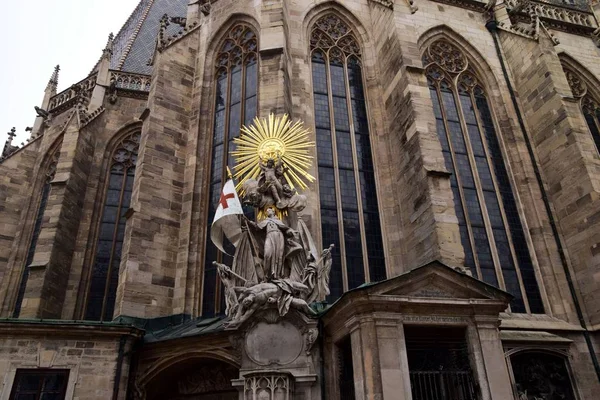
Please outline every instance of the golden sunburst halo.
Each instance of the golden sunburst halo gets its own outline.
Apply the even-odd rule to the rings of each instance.
[[[257,179],[261,171],[260,164],[270,159],[276,160],[279,155],[287,168],[284,173],[284,177],[291,188],[307,189],[307,184],[303,181],[314,182],[315,178],[308,173],[313,158],[308,151],[315,146],[314,142],[309,140],[309,131],[303,125],[301,121],[292,122],[287,115],[277,116],[270,114],[268,118],[255,118],[252,125],[242,127],[240,137],[234,139],[238,149],[230,152],[236,161],[234,178],[238,180],[237,188],[238,192],[247,179]]]

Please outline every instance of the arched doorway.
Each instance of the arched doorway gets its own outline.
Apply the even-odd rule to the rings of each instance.
[[[238,400],[238,391],[231,385],[231,380],[239,377],[239,371],[237,367],[219,360],[206,358],[198,358],[180,362],[165,370],[145,385],[146,400]]]
[[[536,351],[520,351],[510,356],[510,364],[514,381],[514,389],[517,400],[534,400],[538,399],[553,400],[577,400],[575,393],[568,364],[567,358],[560,354],[552,352],[547,352],[535,350]]]

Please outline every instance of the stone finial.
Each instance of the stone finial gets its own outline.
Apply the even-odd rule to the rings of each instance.
[[[14,150],[14,146],[12,146],[12,141],[16,135],[16,128],[14,127],[6,134],[8,135],[2,154],[2,158],[6,157]]]
[[[102,58],[110,59],[112,56],[113,52],[114,34],[111,32],[108,37],[107,43],[104,49],[103,50],[103,54]]]

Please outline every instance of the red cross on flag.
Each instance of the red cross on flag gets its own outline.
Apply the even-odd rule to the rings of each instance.
[[[223,235],[236,247],[241,235],[241,222],[238,216],[243,214],[242,206],[237,194],[233,180],[229,179],[225,184],[222,190],[217,208],[211,228],[211,240],[219,250],[226,253],[223,246]]]

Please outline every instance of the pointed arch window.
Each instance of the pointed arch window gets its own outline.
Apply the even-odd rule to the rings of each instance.
[[[220,47],[216,57],[215,76],[212,152],[207,227],[212,222],[226,174],[226,167],[234,164],[228,155],[236,148],[233,139],[239,136],[241,126],[250,124],[257,114],[258,76],[258,41],[255,33],[250,26],[240,23],[230,29]],[[208,229],[206,235],[205,267],[203,289],[202,316],[211,316],[224,312],[224,300],[213,261],[224,262],[230,265],[232,261],[218,251],[210,239],[210,234]],[[247,215],[252,214],[254,210],[248,210]],[[233,254],[233,249],[228,253]]]
[[[384,280],[386,275],[383,246],[368,119],[363,83],[362,57],[360,47],[351,28],[336,15],[330,14],[318,19],[312,30],[310,38],[317,149],[322,236],[324,245],[335,243],[334,262],[344,268],[332,270],[330,285],[331,293],[330,300],[336,299],[346,290],[354,288],[366,282]]]
[[[51,189],[51,182],[55,177],[60,151],[59,153],[60,143],[55,149],[50,157],[49,163],[46,168],[45,178],[37,211],[33,232],[27,254],[27,257],[21,275],[17,297],[13,314],[14,319],[19,317],[26,289],[29,273],[29,267],[33,261],[34,256],[42,225],[44,212],[45,212]]]
[[[563,65],[563,69],[574,97],[580,101],[581,108],[597,151],[600,153],[600,101],[588,90],[588,86],[578,74],[567,66]]]
[[[443,40],[438,40],[429,46],[423,58],[437,125],[437,131],[442,148],[446,167],[451,173],[451,185],[461,238],[465,253],[465,265],[470,268],[474,276],[488,283],[506,290],[514,296],[511,307],[512,312],[544,313],[544,309],[528,247],[495,129],[485,90],[462,52],[453,45]]]
[[[102,213],[95,252],[95,257],[92,269],[85,311],[85,320],[112,321],[115,304],[121,254],[126,222],[126,213],[130,205],[141,133],[137,131],[121,139],[111,157],[110,171],[108,175]]]

